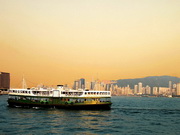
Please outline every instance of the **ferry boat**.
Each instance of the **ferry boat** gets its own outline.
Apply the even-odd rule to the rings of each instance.
[[[63,85],[58,85],[56,89],[42,89],[44,88],[39,89],[33,88],[29,89],[10,89],[9,92],[8,102],[9,106],[14,107],[18,106],[25,107],[43,107],[58,108],[77,109],[110,109],[111,107],[111,92],[109,91],[104,91],[84,90],[77,90],[65,89],[64,90]]]

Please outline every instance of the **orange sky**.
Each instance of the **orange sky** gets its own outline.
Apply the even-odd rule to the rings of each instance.
[[[4,0],[0,0],[0,71],[11,73],[11,87],[17,87],[21,81],[24,73],[26,79],[36,84],[42,83],[47,85],[66,84],[64,83],[72,84],[75,79],[83,77],[90,81],[92,77],[104,80],[135,78],[158,75],[170,75],[180,77],[180,7],[180,0],[101,0],[55,0],[51,1],[47,0],[40,0],[36,1],[28,0],[16,0],[10,1]]]

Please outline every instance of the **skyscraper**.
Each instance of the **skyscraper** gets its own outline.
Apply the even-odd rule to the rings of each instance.
[[[75,79],[73,89],[77,90],[78,88],[79,82],[80,81],[76,80]]]
[[[147,85],[146,87],[145,94],[151,94],[151,87],[150,87]]]
[[[82,78],[78,81],[80,82],[79,85],[80,90],[81,89],[85,89],[85,80],[86,79]]]
[[[10,74],[9,73],[1,72],[0,73],[0,90],[2,90],[7,91],[10,87]]]
[[[172,83],[173,82],[169,81],[169,89],[171,92],[172,88]]]
[[[90,89],[93,90],[95,89],[95,82],[94,81],[90,83]]]
[[[141,94],[142,94],[142,83],[140,81],[138,84],[138,93]]]
[[[177,95],[180,96],[180,83],[177,83],[177,87],[176,85],[177,91]]]
[[[137,94],[138,92],[138,85],[134,85],[134,94]]]
[[[159,94],[158,87],[153,87],[152,94],[154,95],[158,95]]]

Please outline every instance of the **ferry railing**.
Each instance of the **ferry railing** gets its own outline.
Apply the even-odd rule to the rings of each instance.
[[[111,95],[106,94],[102,95],[98,94],[61,94],[62,97],[110,97]]]

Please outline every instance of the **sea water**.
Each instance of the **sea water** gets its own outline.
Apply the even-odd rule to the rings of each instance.
[[[2,95],[0,98],[0,135],[23,134],[51,134],[74,135],[99,135],[97,134],[106,135],[146,135],[150,134],[155,135],[180,135],[180,98],[174,98],[152,97],[112,97],[112,110],[75,110],[55,109],[33,108],[11,108],[7,106],[7,95]]]

